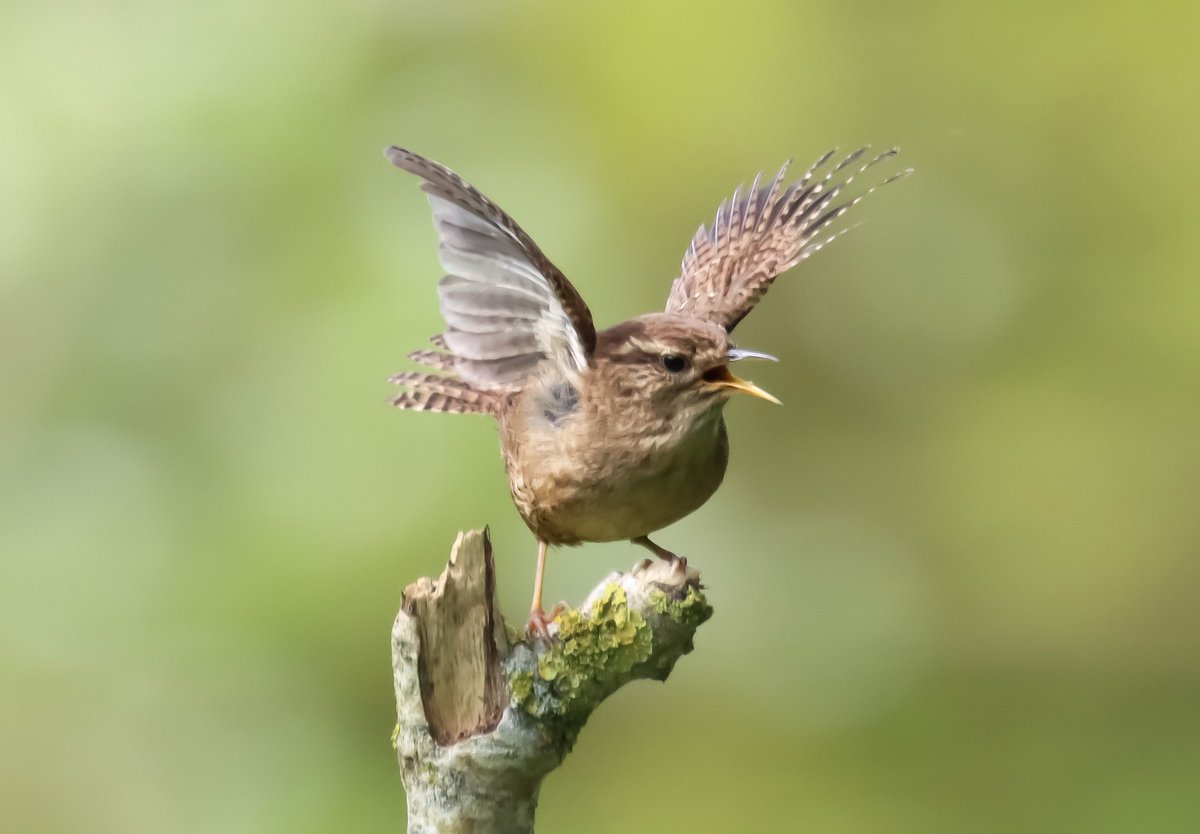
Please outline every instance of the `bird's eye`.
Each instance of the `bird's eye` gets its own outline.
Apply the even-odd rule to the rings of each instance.
[[[661,358],[661,363],[666,370],[671,373],[679,373],[685,370],[688,366],[688,359],[684,356],[677,354],[664,354]]]

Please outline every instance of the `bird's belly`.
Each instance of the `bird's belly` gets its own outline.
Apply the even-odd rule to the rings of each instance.
[[[721,480],[712,470],[698,472],[682,469],[647,478],[631,478],[618,486],[605,484],[579,489],[571,499],[550,508],[546,520],[551,527],[576,540],[599,542],[633,539],[651,533],[681,519],[700,507],[713,495]]]
[[[531,485],[529,513],[522,512],[535,534],[554,544],[574,544],[582,541],[603,542],[631,539],[646,535],[681,519],[703,505],[719,487],[726,468],[728,449],[723,422],[670,450],[647,454],[607,455],[584,466],[567,466],[544,472]]]

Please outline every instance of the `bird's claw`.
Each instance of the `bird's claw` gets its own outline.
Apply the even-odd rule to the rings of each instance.
[[[632,540],[633,543],[643,546],[652,552],[656,557],[665,561],[673,568],[681,570],[686,573],[688,566],[686,558],[679,556],[673,552],[661,547],[652,541],[647,536],[643,536]]]
[[[549,629],[550,624],[568,607],[566,603],[560,602],[553,607],[549,613],[536,609],[531,612],[525,630],[526,638],[540,638],[548,647],[556,641]]]
[[[661,549],[655,554],[674,568],[680,569],[686,572],[688,565],[686,557],[680,556],[671,551]]]

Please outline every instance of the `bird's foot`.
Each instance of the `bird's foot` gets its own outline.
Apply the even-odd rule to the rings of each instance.
[[[688,565],[687,558],[668,551],[661,557],[673,565],[685,571],[687,570]]]
[[[553,636],[550,632],[549,626],[567,607],[566,603],[560,602],[553,607],[549,613],[543,611],[539,608],[531,611],[525,630],[527,638],[540,638],[548,647],[555,642]]]
[[[648,549],[657,557],[666,561],[672,565],[686,571],[688,566],[687,559],[676,554],[656,544],[646,536],[643,536],[632,540],[634,544],[638,544]]]

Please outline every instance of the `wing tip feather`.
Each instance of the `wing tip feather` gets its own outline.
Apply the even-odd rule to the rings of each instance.
[[[685,253],[679,277],[672,286],[667,303],[667,311],[689,310],[690,314],[710,318],[731,330],[754,306],[777,276],[819,251],[858,223],[830,234],[821,234],[854,206],[883,186],[914,173],[911,167],[892,174],[880,181],[840,204],[833,202],[863,171],[900,154],[898,145],[886,149],[860,162],[872,149],[872,144],[863,144],[841,157],[836,146],[819,155],[798,180],[784,188],[785,177],[792,160],[787,160],[768,187],[759,189],[760,176],[745,197],[740,186],[734,193],[733,204],[723,200],[710,227],[701,225]],[[698,307],[690,303],[704,295],[717,298],[716,302]],[[744,236],[741,241],[729,239],[738,235]]]

